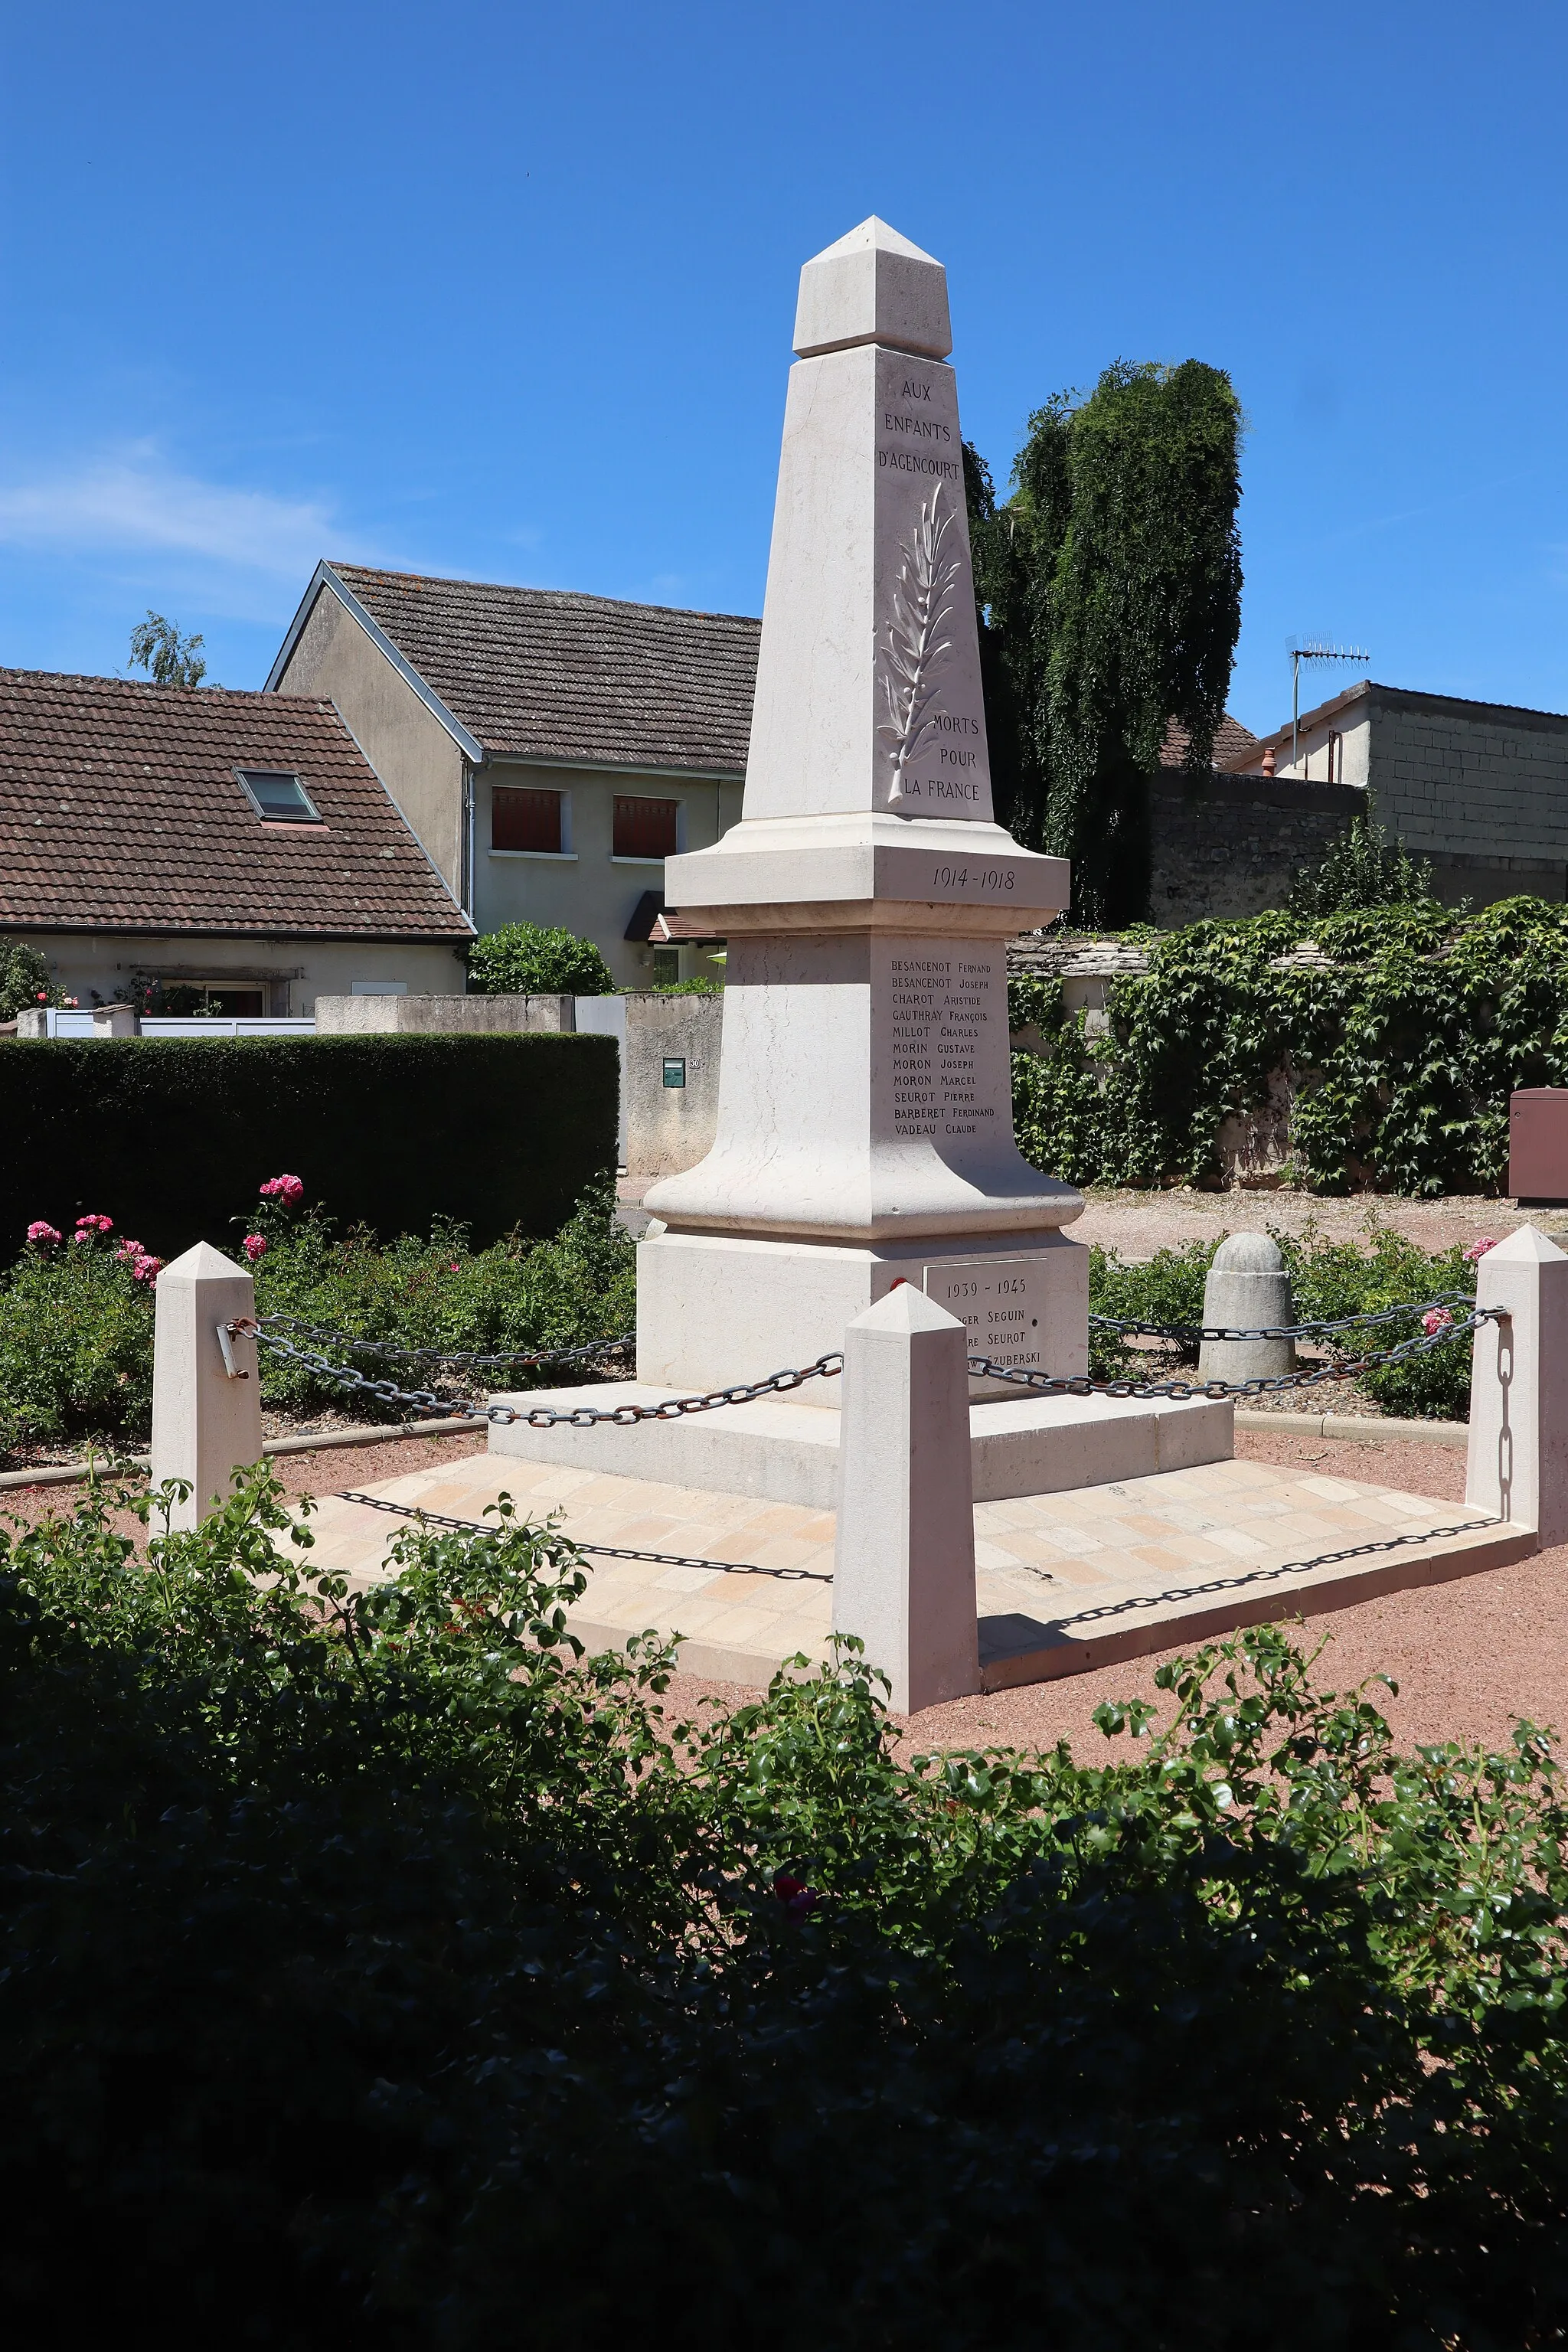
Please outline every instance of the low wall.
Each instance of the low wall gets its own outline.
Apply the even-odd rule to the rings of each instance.
[[[715,1139],[723,995],[663,995],[653,992],[630,992],[608,997],[496,995],[318,998],[317,1034],[483,1034],[592,1030],[614,1038],[621,1054],[619,1155],[628,1177],[649,1181],[690,1168],[706,1155]]]
[[[627,1177],[650,1181],[693,1167],[711,1148],[716,1133],[723,996],[665,996],[639,993],[626,996],[626,1042],[623,1085],[625,1157]]]
[[[423,1034],[473,1035],[572,1032],[574,1026],[573,996],[565,995],[409,994],[317,996],[315,1010],[317,1035]]]

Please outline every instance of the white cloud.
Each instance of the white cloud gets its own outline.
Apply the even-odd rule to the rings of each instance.
[[[330,505],[216,484],[172,469],[151,445],[140,445],[71,470],[0,486],[0,542],[63,551],[121,549],[185,554],[256,572],[300,580],[324,554],[349,558],[363,552],[339,526]]]

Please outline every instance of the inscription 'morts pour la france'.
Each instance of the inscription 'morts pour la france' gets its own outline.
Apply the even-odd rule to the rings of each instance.
[[[878,352],[875,457],[878,471],[877,691],[878,742],[889,766],[887,806],[905,815],[979,815],[989,812],[989,772],[973,614],[973,593],[953,373],[946,365],[926,365],[895,352]]]

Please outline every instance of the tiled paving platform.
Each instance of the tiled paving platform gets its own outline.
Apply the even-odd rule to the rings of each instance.
[[[1467,1507],[1260,1463],[1231,1460],[1104,1486],[977,1505],[975,1521],[982,1668],[986,1688],[1050,1679],[1275,1618],[1314,1614],[1407,1587],[1468,1575],[1530,1555],[1538,1548],[1531,1531],[1485,1520]],[[831,1623],[834,1517],[821,1510],[482,1454],[360,1490],[382,1501],[475,1521],[503,1490],[531,1519],[559,1511],[565,1532],[579,1541],[729,1563],[752,1572],[598,1559],[572,1628],[592,1648],[610,1647],[649,1627],[686,1636],[681,1664],[691,1674],[755,1685],[795,1652],[822,1655]],[[341,1496],[322,1497],[311,1522],[317,1560],[358,1580],[381,1574],[388,1545],[409,1519]]]

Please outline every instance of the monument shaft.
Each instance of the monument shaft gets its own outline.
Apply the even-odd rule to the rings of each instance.
[[[639,1252],[639,1378],[679,1385],[749,1377],[837,1348],[845,1325],[902,1279],[937,1295],[999,1354],[1078,1371],[1087,1361],[1087,1253],[1058,1231],[1082,1209],[1079,1195],[1026,1163],[1013,1139],[1004,940],[1050,919],[1068,903],[1067,865],[1023,849],[994,822],[955,386],[942,267],[873,220],[803,270],[742,823],[711,849],[667,861],[665,925],[670,936],[723,936],[728,945],[718,1137],[704,1162],[652,1188],[646,1202],[658,1222]]]

